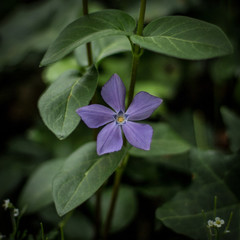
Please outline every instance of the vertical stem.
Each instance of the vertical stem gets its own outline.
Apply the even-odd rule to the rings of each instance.
[[[136,83],[137,69],[138,65],[142,50],[141,49],[139,46],[134,44],[133,47],[133,57],[132,66],[131,79],[128,96],[127,106],[129,106],[132,101],[134,93],[135,83]],[[137,28],[137,32],[136,34],[140,36],[141,35],[142,35],[143,30],[145,13],[146,7],[146,0],[141,0],[141,1],[138,24]]]
[[[234,212],[231,212],[228,220],[227,225],[224,231],[224,233],[228,233],[228,230],[232,219],[233,213]]]
[[[44,231],[43,225],[44,224],[40,223],[41,229],[41,236],[42,240],[45,240]]]
[[[139,58],[140,56],[136,54],[135,56],[135,52],[139,50],[134,50],[133,57],[132,67],[131,78],[129,90],[128,96],[127,107],[130,105],[133,99],[134,94],[134,90],[135,86],[136,78],[137,67],[139,62]],[[140,47],[135,45],[134,48],[135,49],[139,48]]]
[[[214,220],[216,218],[216,214],[217,204],[217,196],[215,196],[214,199]]]
[[[95,219],[95,232],[94,239],[97,240],[99,239],[101,226],[102,225],[101,220],[101,198],[102,188],[100,188],[96,193],[96,202]]]
[[[112,217],[113,219],[114,210],[118,194],[121,180],[123,172],[127,164],[129,155],[127,154],[123,160],[120,166],[117,170],[115,174],[115,177],[114,182],[112,195],[109,209],[106,220],[105,227],[104,225],[103,239],[106,240],[111,227]]]
[[[60,226],[60,230],[61,240],[64,240],[64,235],[63,226]]]
[[[64,240],[64,231],[63,229],[66,224],[72,215],[73,213],[73,211],[69,211],[71,212],[68,212],[67,216],[66,214],[65,217],[61,220],[63,221],[59,222],[58,227],[59,225],[60,232],[61,240]]]
[[[96,201],[95,222],[95,237],[93,237],[97,240],[98,239],[100,234],[101,220],[101,189],[99,189],[96,194]],[[87,55],[88,61],[88,66],[91,66],[93,63],[92,50],[91,46],[91,42],[90,42],[86,44]],[[82,1],[83,11],[83,15],[86,16],[87,16],[89,12],[88,9],[88,0],[84,0]],[[99,130],[95,129],[93,131],[93,136],[95,141],[96,141],[98,133],[98,131]],[[96,93],[95,93],[92,100],[92,103],[94,103],[96,98]]]
[[[90,42],[86,44],[87,53],[88,61],[88,66],[91,66],[93,64],[92,51],[91,44]],[[82,1],[83,9],[83,14],[84,16],[88,15],[88,0],[84,0]]]
[[[12,208],[10,213],[12,225],[13,231],[10,236],[10,239],[15,239],[15,238],[17,231],[17,225],[14,215],[13,210]]]
[[[120,166],[118,168],[115,174],[115,176],[112,195],[110,205],[107,216],[106,221],[104,228],[103,237],[104,240],[107,240],[108,234],[110,230],[115,207],[118,194],[122,176],[123,173],[128,161],[128,155],[127,155]],[[127,105],[129,106],[132,101],[133,98],[135,85],[136,81],[137,69],[142,50],[139,46],[134,44],[133,47],[133,59],[132,63],[131,80],[129,89],[128,100]],[[138,20],[137,35],[142,35],[146,6],[146,0],[141,0],[140,7],[139,18]]]

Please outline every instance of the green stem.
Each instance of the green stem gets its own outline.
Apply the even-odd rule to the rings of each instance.
[[[101,189],[97,191],[96,196],[96,216],[95,233],[95,239],[98,239],[100,234],[101,220]],[[88,64],[89,68],[93,63],[93,59],[92,52],[91,42],[90,42],[86,44],[87,56],[88,60]],[[89,12],[88,9],[88,0],[84,0],[82,1],[83,9],[83,15],[86,16],[87,16]],[[95,141],[96,141],[98,133],[98,131],[99,130],[95,129],[93,131],[93,136]],[[97,102],[96,101],[96,93],[95,93],[92,99],[91,103]]]
[[[104,225],[103,239],[106,240],[111,227],[112,217],[113,219],[114,210],[116,202],[118,195],[120,185],[121,181],[122,175],[127,164],[129,155],[127,154],[123,160],[121,164],[116,171],[116,172],[114,180],[113,190],[111,200],[109,209],[106,220],[105,227]]]
[[[61,240],[64,240],[64,235],[63,226],[60,226],[60,230]]]
[[[115,176],[112,195],[110,205],[107,216],[106,221],[104,228],[103,236],[104,240],[106,240],[108,236],[108,234],[110,230],[115,207],[118,194],[122,176],[123,173],[128,161],[128,154],[116,171]],[[132,101],[134,93],[135,83],[136,83],[137,69],[140,57],[142,53],[142,50],[138,45],[132,44],[133,52],[132,68],[131,75],[131,79],[128,96],[127,106],[129,106]],[[137,31],[136,35],[142,35],[143,30],[145,13],[146,7],[146,0],[141,0]]]
[[[102,188],[101,188],[97,191],[96,196],[96,202],[95,219],[95,234],[94,239],[97,240],[99,239],[101,226],[102,222],[101,221],[101,200],[102,192]]]
[[[66,224],[72,215],[73,213],[73,211],[70,211],[63,219],[58,225],[60,230],[60,232],[61,240],[64,240],[64,233],[63,229]]]
[[[224,231],[224,234],[228,233],[228,230],[232,219],[233,213],[234,212],[231,212],[229,217],[227,225]]]
[[[214,220],[216,218],[216,214],[217,204],[217,196],[214,196]]]
[[[86,44],[87,55],[88,61],[88,66],[91,66],[93,64],[92,51],[91,44],[90,42]],[[82,2],[83,10],[83,14],[84,16],[88,15],[88,0],[83,0]]]
[[[41,229],[41,236],[42,240],[45,240],[44,230],[43,225],[44,224],[40,223]]]
[[[140,58],[142,53],[142,49],[137,45],[133,44],[133,57],[132,66],[131,79],[130,84],[128,97],[127,106],[129,106],[133,99],[137,73],[137,69],[139,61]],[[144,25],[144,21],[146,6],[146,0],[141,0],[141,2],[139,16],[137,31],[136,35],[142,35]]]
[[[10,213],[12,225],[13,231],[10,236],[10,239],[15,239],[17,232],[17,223],[14,216],[13,210],[12,208]]]

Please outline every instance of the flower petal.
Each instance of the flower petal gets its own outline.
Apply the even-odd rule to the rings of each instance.
[[[147,124],[142,124],[129,121],[124,125],[122,125],[123,131],[129,143],[135,147],[145,150],[149,150],[150,149],[150,145],[152,140],[153,130],[151,126]]]
[[[118,151],[122,148],[123,142],[121,130],[121,127],[119,126],[114,122],[112,123],[110,123],[103,128],[100,132],[97,137],[97,151],[98,155],[101,155],[107,153]]]
[[[114,121],[113,115],[117,113],[114,112],[110,109],[102,105],[97,104],[93,104],[91,105],[85,106],[78,109],[76,111],[78,114],[89,128],[97,128],[103,125],[112,121]]]
[[[102,87],[101,94],[105,102],[110,106],[117,112],[121,111],[119,110],[125,111],[125,100],[126,90],[124,85],[122,81],[118,75],[117,74],[113,74],[109,81]]]
[[[128,119],[133,121],[138,120],[142,120],[147,118],[150,117],[154,110],[162,103],[162,99],[159,98],[151,95],[146,92],[139,92],[134,98],[127,111],[126,112],[129,116],[129,118]]]

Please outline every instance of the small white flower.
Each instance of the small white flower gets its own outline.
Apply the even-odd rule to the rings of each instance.
[[[13,213],[14,217],[17,217],[19,214],[19,209],[15,208],[14,207]]]
[[[208,227],[213,227],[214,226],[214,222],[212,220],[208,220]]]
[[[8,209],[10,204],[10,200],[9,199],[5,199],[7,200],[4,200],[4,204],[2,205],[5,210],[7,210]]]
[[[224,224],[224,220],[218,217],[216,217],[214,222],[214,226],[218,227],[219,228]]]

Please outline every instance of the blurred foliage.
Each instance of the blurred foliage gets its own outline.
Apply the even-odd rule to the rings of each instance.
[[[240,87],[240,66],[239,53],[240,31],[239,27],[240,19],[239,5],[238,1],[168,0],[148,0],[146,22],[163,15],[185,15],[213,23],[221,27],[230,39],[234,47],[234,54],[225,57],[203,61],[188,61],[176,59],[145,51],[140,62],[136,87],[136,92],[145,90],[164,99],[163,104],[150,119],[156,131],[153,140],[154,152],[142,152],[132,148],[130,160],[123,178],[123,182],[112,230],[113,234],[110,239],[169,239],[173,240],[206,239],[204,228],[206,224],[201,214],[203,209],[208,217],[212,219],[214,195],[218,196],[217,214],[226,220],[233,210],[233,219],[230,225],[230,233],[226,239],[239,239],[239,175]],[[21,1],[2,1],[0,29],[0,66],[1,88],[0,92],[1,114],[1,136],[0,175],[0,201],[9,198],[23,212],[22,206],[29,202],[29,210],[22,215],[20,227],[22,232],[27,228],[29,239],[40,239],[40,221],[43,225],[48,240],[59,238],[59,224],[65,222],[64,233],[67,239],[93,239],[95,231],[95,196],[90,199],[68,216],[59,217],[56,212],[50,187],[54,172],[61,165],[61,161],[67,159],[71,153],[86,143],[93,140],[93,132],[81,123],[67,139],[60,141],[44,126],[37,110],[37,100],[44,89],[68,69],[83,71],[86,61],[80,57],[86,51],[80,47],[71,55],[58,62],[43,69],[38,68],[41,59],[47,48],[65,26],[82,15],[81,2],[77,0]],[[109,50],[107,41],[97,41],[92,44],[95,49],[99,72],[98,91],[114,72],[118,73],[128,89],[131,66],[131,57],[127,43],[121,39],[116,39]],[[137,19],[140,1],[112,1],[108,0],[96,1],[91,0],[90,11],[107,8],[118,8],[126,11]],[[0,234],[7,235],[12,231],[8,212],[0,208]],[[112,178],[103,187],[102,199],[103,211],[100,218],[104,218],[105,208],[108,203]],[[106,50],[101,53],[99,46]],[[96,95],[97,100],[101,101],[101,97]]]

